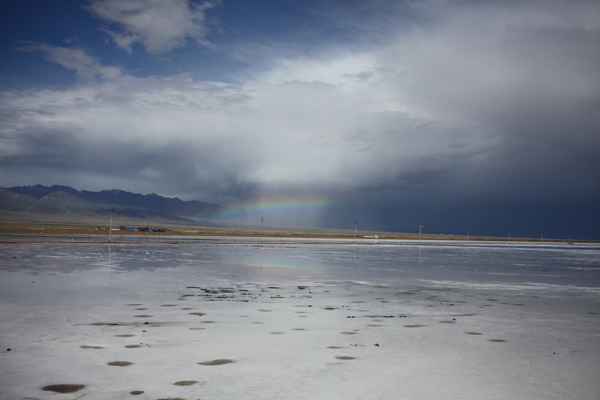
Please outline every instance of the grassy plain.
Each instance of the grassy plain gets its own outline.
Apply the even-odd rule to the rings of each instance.
[[[168,224],[159,226],[173,230],[170,232],[147,232],[133,231],[137,235],[166,235],[244,237],[303,238],[329,238],[354,239],[354,231],[337,229],[279,228],[265,227],[261,230],[253,227],[226,227],[194,225]],[[109,227],[89,224],[47,223],[19,222],[0,222],[0,234],[85,234],[108,235]],[[372,238],[376,234],[379,240],[418,240],[420,235],[413,233],[385,232],[370,231],[357,231],[356,238],[362,240]],[[467,240],[467,235],[431,234],[422,234],[421,240]],[[492,237],[470,236],[469,241],[509,241],[504,237]],[[117,230],[118,226],[113,225],[112,235],[131,235],[132,231]],[[513,238],[509,240],[516,242],[540,242],[539,238]],[[567,242],[560,239],[544,239],[544,242]],[[588,241],[577,241],[573,240],[572,243]]]

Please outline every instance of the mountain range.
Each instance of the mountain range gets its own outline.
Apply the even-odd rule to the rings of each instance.
[[[68,222],[80,221],[84,222],[99,221],[104,222],[110,215],[112,209],[114,209],[114,218],[130,221],[141,221],[155,223],[175,222],[182,223],[197,223],[202,216],[222,210],[222,206],[195,200],[185,201],[178,198],[164,197],[153,193],[146,195],[138,194],[116,189],[96,192],[83,190],[79,191],[71,187],[58,185],[46,186],[38,184],[33,186],[21,186],[6,188],[0,188],[0,219],[7,221]]]

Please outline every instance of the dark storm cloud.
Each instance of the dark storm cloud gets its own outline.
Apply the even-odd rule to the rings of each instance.
[[[291,52],[264,51],[270,58],[238,75],[247,77],[237,85],[195,80],[188,75],[137,77],[121,68],[104,66],[99,57],[79,48],[29,42],[20,47],[74,71],[81,78],[76,87],[2,93],[1,166],[12,178],[4,178],[4,186],[37,183],[38,176],[82,189],[118,188],[218,202],[303,194],[346,206],[338,213],[318,215],[322,223],[338,223],[359,217],[376,227],[407,228],[422,223],[440,231],[455,227],[460,234],[468,225],[502,231],[501,225],[522,224],[531,236],[558,213],[598,232],[598,211],[589,205],[599,204],[600,98],[600,6],[592,2],[461,2],[431,1],[393,7],[386,2],[372,3],[368,11],[369,22],[388,9],[381,26],[369,30],[370,23],[361,25],[356,12],[343,12],[326,44],[298,57],[303,41],[290,37]],[[187,31],[177,31],[176,37],[157,43],[155,50],[181,45]],[[361,35],[361,41],[350,47],[347,35]],[[393,19],[407,22],[395,29]]]

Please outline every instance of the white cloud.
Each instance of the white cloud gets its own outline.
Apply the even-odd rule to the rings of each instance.
[[[101,65],[99,59],[89,54],[81,48],[59,47],[51,46],[44,43],[23,42],[23,46],[18,49],[22,51],[40,52],[44,58],[51,62],[57,63],[70,70],[75,71],[78,77],[87,80],[110,80],[121,76],[120,68]]]
[[[5,155],[6,162],[59,171],[66,167],[57,161],[61,147],[44,148],[40,144],[60,133],[63,143],[70,143],[60,161],[89,181],[96,179],[106,186],[106,175],[113,175],[135,187],[148,186],[147,192],[157,192],[157,187],[165,188],[162,194],[185,194],[215,202],[272,191],[337,192],[362,191],[376,196],[379,192],[408,193],[449,198],[462,196],[502,198],[512,195],[536,199],[542,194],[554,196],[585,196],[598,191],[598,179],[588,173],[597,165],[599,116],[593,106],[600,103],[600,84],[597,78],[600,62],[596,48],[598,34],[589,29],[590,22],[572,23],[569,29],[544,26],[516,14],[512,24],[503,23],[512,13],[492,13],[484,7],[467,13],[464,9],[452,9],[431,29],[405,31],[388,46],[366,51],[309,58],[276,60],[272,69],[240,85],[195,81],[185,76],[137,78],[114,72],[113,79],[96,60],[81,50],[35,45],[29,49],[44,51],[48,58],[84,76],[102,76],[104,80],[70,89],[4,94],[1,105],[5,114],[2,145],[10,143],[11,153]],[[71,154],[86,154],[85,161]]]
[[[129,53],[132,53],[132,45],[139,42],[151,53],[161,53],[182,46],[187,38],[193,39],[201,43],[209,44],[205,39],[208,29],[205,14],[206,10],[217,5],[219,1],[207,1],[200,5],[193,3],[188,0],[95,0],[87,7],[93,14],[107,21],[118,25],[121,30],[106,29],[116,45]]]

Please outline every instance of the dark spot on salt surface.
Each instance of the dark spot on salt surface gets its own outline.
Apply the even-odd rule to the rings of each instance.
[[[277,331],[275,332],[268,332],[271,334],[285,334],[282,332]]]
[[[147,318],[152,317],[151,315],[136,315],[133,317]]]
[[[447,320],[438,321],[441,323],[447,323],[452,324],[450,323],[455,323],[456,321]]]
[[[185,307],[187,308],[180,308],[183,310],[191,310],[194,308]]]
[[[164,304],[160,306],[165,307],[173,307],[177,305],[172,304]]]
[[[204,330],[207,328],[199,327],[192,327],[188,329],[192,330]]]
[[[178,398],[161,398],[159,399],[156,400],[184,400],[186,399]]]
[[[137,391],[130,391],[129,393],[132,395],[140,395],[146,392],[139,390],[135,390]]]
[[[506,342],[506,340],[502,339],[489,339],[489,341],[494,342]]]
[[[84,345],[80,346],[80,348],[85,349],[103,349],[103,347],[99,346],[93,346]]]
[[[203,323],[214,323],[217,321],[200,321]]]
[[[188,314],[192,315],[196,315],[201,316],[206,315],[205,313],[201,312],[195,312],[191,313]]]
[[[147,310],[147,308],[137,308],[134,310]]]
[[[59,393],[71,393],[76,392],[84,388],[86,386],[82,384],[56,384],[54,385],[49,385],[42,388],[43,391],[51,391]]]
[[[343,360],[352,360],[356,359],[356,357],[346,356],[336,356],[336,359]]]
[[[347,332],[340,332],[341,334],[350,335],[354,335],[358,333],[356,332],[349,332],[345,331]]]
[[[127,304],[127,306],[140,306],[143,304]]]
[[[385,325],[377,324],[370,324],[366,326],[373,327],[381,327]]]
[[[342,349],[345,347],[335,346],[329,346],[326,348],[331,349]]]
[[[115,366],[124,367],[129,366],[133,364],[132,362],[124,361],[115,361],[111,362],[106,363],[111,366]]]
[[[419,324],[411,324],[409,325],[404,325],[404,327],[413,328],[424,327],[427,325]]]
[[[306,331],[306,329],[304,328],[293,328],[293,330],[300,331]]]
[[[258,311],[265,312],[272,312],[272,310],[260,309],[262,310],[258,310]]]
[[[119,337],[133,337],[136,335],[130,334],[122,334],[118,335],[115,336]]]
[[[195,384],[199,382],[198,381],[192,380],[182,380],[184,381],[179,381],[174,383],[174,385],[181,386],[190,386]]]
[[[123,347],[127,348],[139,348],[143,346],[140,345],[127,345]]]
[[[476,332],[465,332],[466,334],[473,335],[482,335],[482,333]]]
[[[236,361],[229,359],[216,359],[210,361],[200,362],[197,364],[204,365],[213,366],[217,365],[221,365],[230,363],[234,363]]]

